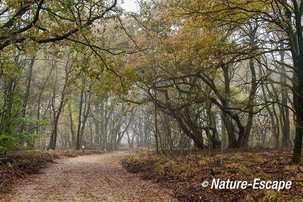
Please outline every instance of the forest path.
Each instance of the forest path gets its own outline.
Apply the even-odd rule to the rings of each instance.
[[[52,165],[44,170],[42,174],[34,175],[28,178],[23,184],[18,186],[11,194],[9,201],[84,201],[177,201],[170,196],[170,191],[161,188],[156,184],[140,179],[138,175],[128,173],[121,165],[121,160],[130,153],[126,151],[119,151],[111,153],[94,155],[80,156],[72,158],[58,160],[57,163]]]

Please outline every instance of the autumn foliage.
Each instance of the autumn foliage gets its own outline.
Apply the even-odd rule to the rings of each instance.
[[[123,161],[123,166],[131,172],[140,174],[143,179],[152,180],[174,191],[174,196],[182,201],[219,201],[227,199],[234,199],[238,201],[275,200],[301,200],[303,188],[302,185],[303,169],[302,165],[292,165],[289,160],[292,153],[288,150],[251,150],[228,150],[223,154],[218,151],[205,152],[185,151],[175,151],[169,156],[162,156],[156,155],[154,151],[146,150],[140,150]],[[280,191],[269,189],[253,190],[251,187],[246,189],[220,190],[211,189],[210,187],[204,188],[200,184],[207,179],[210,183],[213,178],[223,180],[246,180],[250,182],[257,178],[264,180],[292,181],[291,189],[285,189]]]

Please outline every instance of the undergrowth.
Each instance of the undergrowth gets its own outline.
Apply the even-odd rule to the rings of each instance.
[[[182,201],[220,201],[225,200],[248,201],[263,200],[261,201],[283,200],[302,200],[303,186],[302,187],[303,177],[303,164],[290,164],[291,155],[290,151],[283,149],[277,149],[273,150],[228,150],[221,154],[219,150],[211,153],[205,151],[197,152],[187,152],[187,154],[175,156],[168,156],[158,155],[152,150],[139,150],[134,154],[123,160],[123,166],[130,172],[135,173],[139,173],[143,179],[153,180],[163,186],[173,190],[176,198]],[[203,188],[201,184],[204,181],[211,183],[212,179],[218,179],[222,180],[239,181],[244,181],[253,182],[254,179],[259,178],[265,181],[292,181],[292,185],[290,189],[285,189],[278,191],[274,189],[262,189],[256,190],[251,187],[244,189],[212,189],[209,187]]]

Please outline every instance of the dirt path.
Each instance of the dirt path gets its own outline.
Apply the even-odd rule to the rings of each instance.
[[[170,195],[169,191],[164,189],[160,189],[157,185],[150,182],[142,180],[136,175],[128,173],[121,165],[120,160],[129,153],[122,151],[98,155],[80,156],[59,161],[43,171],[43,174],[35,175],[31,177],[14,191],[9,201],[83,201],[175,201]]]

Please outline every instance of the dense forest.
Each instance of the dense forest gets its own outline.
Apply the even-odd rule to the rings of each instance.
[[[55,165],[32,183],[32,187],[20,189],[11,201],[34,199],[38,200],[147,201],[163,200],[200,201],[240,200],[244,201],[265,200],[302,200],[303,169],[302,164],[303,108],[303,1],[296,0],[137,0],[137,11],[124,10],[128,1],[111,0],[0,0],[0,194],[9,192],[16,180],[30,174],[38,173],[55,159],[63,156],[72,157]],[[259,188],[249,187],[235,188],[236,184],[252,182],[265,186]],[[152,180],[160,186],[141,180],[128,172],[139,173],[143,179]],[[140,148],[137,152],[127,148]]]
[[[159,152],[183,148],[195,148],[199,149],[260,147],[264,148],[283,147],[293,147],[292,162],[301,162],[303,114],[303,44],[302,21],[303,3],[298,0],[254,0],[202,1],[171,0],[139,1],[140,8],[138,12],[124,12],[118,1],[35,0],[17,1],[5,0],[0,3],[0,83],[0,152],[28,149],[75,149],[88,148],[114,150],[125,144],[131,147],[153,147]]]

